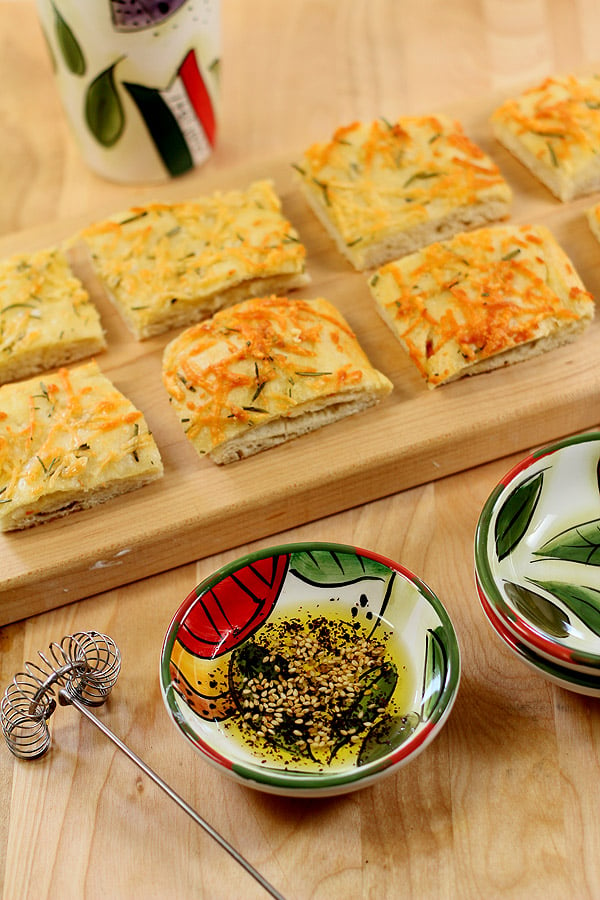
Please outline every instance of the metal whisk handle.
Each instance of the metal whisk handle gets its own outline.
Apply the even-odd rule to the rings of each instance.
[[[50,735],[47,721],[57,707],[54,692],[57,687],[59,705],[72,705],[107,737],[159,787],[227,852],[276,900],[285,900],[281,894],[237,851],[99,719],[91,712],[90,707],[100,706],[105,702],[119,675],[121,663],[120,652],[112,638],[94,631],[65,636],[60,642],[50,644],[48,656],[38,652],[39,663],[25,663],[23,672],[17,673],[7,688],[0,702],[0,725],[9,749],[16,756],[23,759],[33,759],[44,755],[50,746]]]
[[[283,896],[227,841],[139,757],[116,735],[86,707],[62,688],[59,692],[59,702],[63,705],[73,705],[107,737],[160,788],[175,802],[252,876],[257,880],[266,891],[277,900],[284,900]]]

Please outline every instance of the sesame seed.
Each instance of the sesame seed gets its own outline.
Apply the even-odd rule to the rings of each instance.
[[[357,744],[378,717],[386,712],[386,705],[378,691],[375,702],[368,692],[374,690],[372,672],[385,663],[385,648],[382,643],[356,635],[353,625],[318,616],[303,622],[298,619],[276,622],[263,628],[256,641],[261,668],[251,677],[243,677],[240,693],[241,720],[247,723],[253,734],[277,746],[278,760],[286,747],[291,755],[290,761],[308,752],[321,763],[330,762],[330,756],[342,743]]]

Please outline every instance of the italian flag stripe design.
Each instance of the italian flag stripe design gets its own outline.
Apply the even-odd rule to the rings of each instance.
[[[160,90],[124,81],[124,86],[135,102],[145,122],[146,126],[167,169],[172,176],[183,174],[195,165],[199,165],[209,157],[215,141],[216,124],[213,105],[197,63],[195,52],[190,50],[180,65],[176,76],[167,88]]]

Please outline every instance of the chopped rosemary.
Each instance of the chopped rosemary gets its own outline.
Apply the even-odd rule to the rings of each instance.
[[[139,213],[133,215],[123,220],[119,224],[122,226],[130,223],[140,219],[148,215],[148,210],[144,210]]]
[[[315,184],[323,191],[324,201],[327,206],[331,205],[329,194],[329,190],[328,186],[325,182],[321,181],[315,177],[311,178]]]
[[[139,425],[138,423],[134,423],[134,433],[133,437],[137,439],[139,435]],[[139,462],[139,455],[137,449],[138,448],[134,448],[132,452],[133,457],[136,462]]]
[[[554,149],[551,143],[548,140],[546,143],[548,150],[552,163],[556,167],[558,167],[558,160]]]
[[[56,471],[56,467],[60,460],[57,456],[53,458],[48,466],[46,466],[40,456],[36,454],[36,457],[42,467],[45,475],[49,478]]]
[[[501,258],[502,261],[509,261],[513,259],[521,252],[521,248],[515,248],[515,249],[511,251],[503,256]]]
[[[306,170],[302,168],[302,167],[295,163],[292,163],[292,167],[298,171],[301,175],[305,177],[306,175]]]
[[[404,184],[403,187],[405,188],[409,186],[416,181],[421,180],[425,180],[436,177],[438,177],[443,173],[437,172],[431,172],[419,171],[410,176]]]
[[[14,303],[5,307],[0,310],[0,315],[10,310],[19,308],[34,309],[35,311],[36,307],[33,305],[28,303]]]
[[[251,399],[252,404],[258,397],[267,383],[266,381],[263,381],[258,384],[256,389]]]
[[[295,375],[302,377],[317,377],[334,374],[330,371],[313,372],[309,371],[295,371]]]
[[[40,382],[40,393],[32,395],[34,397],[41,397],[50,403],[50,399],[47,388],[44,382]]]
[[[533,133],[539,136],[549,138],[562,139],[566,138],[564,133],[546,130],[535,130]]]

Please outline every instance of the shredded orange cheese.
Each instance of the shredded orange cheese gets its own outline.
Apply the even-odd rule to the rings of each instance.
[[[494,111],[490,121],[509,130],[536,157],[554,168],[562,167],[571,172],[590,161],[597,152],[600,141],[600,80],[598,76],[579,78],[572,75],[547,78],[540,84],[527,90],[517,97],[509,99]]]
[[[378,120],[369,124],[357,122],[337,130],[329,142],[315,144],[307,149],[297,166],[305,187],[334,226],[347,246],[351,247],[360,242],[361,247],[378,242],[400,230],[408,230],[419,224],[437,219],[460,207],[495,200],[509,204],[511,193],[498,168],[464,133],[460,124],[444,116],[403,117],[393,124]]]
[[[54,375],[47,375],[0,387],[0,405],[4,412],[0,419],[0,525],[4,530],[15,525],[26,514],[61,507],[68,499],[73,502],[109,484],[137,480],[146,475],[157,477],[163,472],[158,450],[141,412],[104,377],[94,361],[72,369],[61,369]]]
[[[433,244],[423,250],[380,268],[370,281],[372,293],[389,324],[430,386],[435,386],[455,376],[471,364],[560,330],[563,323],[592,319],[594,301],[583,286],[569,261],[546,228],[529,226],[498,226],[460,235],[448,241]]]
[[[297,415],[311,402],[343,393],[356,386],[384,385],[388,381],[371,367],[348,324],[337,310],[325,300],[294,300],[274,296],[249,300],[217,313],[212,319],[189,328],[167,346],[163,360],[163,381],[186,433],[201,455],[245,430],[279,418]]]
[[[155,203],[133,208],[107,222],[101,222],[84,229],[79,236],[89,247],[96,272],[134,333],[143,337],[169,327],[175,312],[198,310],[216,295],[245,283],[280,276],[297,276],[304,273],[306,252],[295,230],[282,213],[280,201],[269,181],[254,182],[246,191],[219,192],[199,200],[173,204]],[[209,304],[205,317],[213,311]]]

